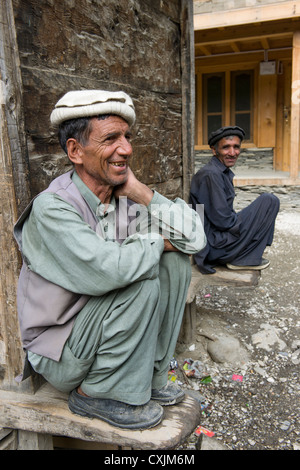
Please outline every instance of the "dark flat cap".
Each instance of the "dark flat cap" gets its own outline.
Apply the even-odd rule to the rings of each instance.
[[[223,127],[211,133],[209,138],[208,141],[209,146],[211,147],[217,143],[220,140],[225,137],[233,135],[234,136],[238,136],[241,140],[241,141],[245,138],[245,133],[243,129],[237,126],[226,126],[228,127]]]

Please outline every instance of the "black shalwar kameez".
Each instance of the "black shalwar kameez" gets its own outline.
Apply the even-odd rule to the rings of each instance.
[[[215,272],[214,267],[218,265],[230,263],[239,266],[256,266],[261,264],[263,252],[267,246],[271,245],[273,240],[275,221],[279,208],[279,201],[277,197],[268,193],[262,194],[247,207],[237,213],[233,208],[235,193],[233,183],[234,173],[221,162],[217,157],[213,156],[209,163],[199,170],[194,176],[191,183],[190,202],[197,211],[197,205],[204,204],[204,227],[207,238],[207,246],[195,255],[194,259],[200,271],[205,274]]]

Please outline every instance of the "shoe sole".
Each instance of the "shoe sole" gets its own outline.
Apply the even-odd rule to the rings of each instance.
[[[164,401],[164,399],[151,397],[151,399],[162,406],[169,406],[177,404],[183,401],[185,397],[185,394],[183,394],[178,397],[167,399],[167,397]]]
[[[227,264],[226,265],[227,268],[233,270],[261,270],[265,269],[269,267],[270,263],[267,263],[269,264],[254,266],[239,266],[235,265]]]

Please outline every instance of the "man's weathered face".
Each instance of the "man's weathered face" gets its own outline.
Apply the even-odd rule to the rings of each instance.
[[[225,137],[220,140],[216,145],[212,147],[213,153],[225,166],[229,168],[234,166],[241,151],[241,142],[240,138],[236,136],[230,137]]]
[[[92,119],[92,129],[87,144],[81,147],[81,162],[80,175],[84,182],[89,186],[89,182],[93,182],[99,185],[110,186],[116,186],[124,183],[127,178],[129,160],[132,153],[132,147],[130,142],[131,134],[129,126],[120,116],[110,116],[104,120]]]

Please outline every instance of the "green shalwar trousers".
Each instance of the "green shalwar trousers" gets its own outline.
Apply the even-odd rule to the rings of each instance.
[[[152,389],[160,389],[167,383],[169,364],[174,352],[181,325],[191,274],[191,267],[189,257],[183,253],[165,252],[161,258],[159,269],[159,277],[136,282],[125,288],[112,291],[100,297],[92,297],[77,316],[71,333],[65,345],[59,362],[28,351],[28,358],[33,368],[58,390],[69,392],[80,385],[84,393],[95,398],[108,398],[135,405],[142,405],[150,400]]]

